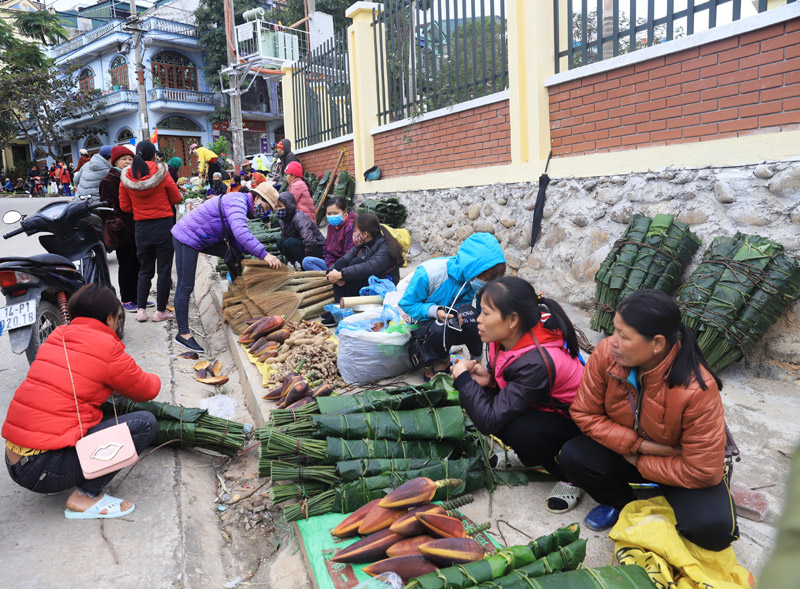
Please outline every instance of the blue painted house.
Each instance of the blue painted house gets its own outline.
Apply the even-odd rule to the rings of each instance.
[[[206,144],[212,140],[213,128],[207,116],[225,104],[226,96],[211,91],[203,70],[204,62],[203,49],[199,45],[192,12],[173,7],[168,3],[149,10],[141,15],[142,49],[149,129],[158,129],[159,148],[171,155],[177,155],[187,164],[180,173],[189,173],[189,144]],[[73,64],[77,66],[77,85],[86,90],[99,90],[94,113],[61,123],[67,131],[98,130],[93,134],[63,146],[64,158],[76,162],[81,147],[95,153],[102,144],[123,144],[141,137],[138,110],[137,76],[135,71],[131,32],[125,30],[123,14],[112,14],[104,23],[48,50],[49,55],[59,64]],[[254,108],[244,114],[248,119],[260,121],[254,132],[246,134],[246,144],[260,145],[262,138],[271,140],[270,132],[282,126],[282,115],[278,106],[277,83],[262,81],[249,94],[259,94],[250,98]]]

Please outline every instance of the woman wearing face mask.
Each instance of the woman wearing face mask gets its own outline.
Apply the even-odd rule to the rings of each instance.
[[[265,207],[269,206],[265,198],[257,192],[250,194],[236,192],[210,198],[184,216],[171,230],[177,270],[177,285],[174,298],[175,314],[179,331],[174,341],[185,348],[202,353],[203,349],[191,335],[188,318],[189,300],[194,287],[198,253],[204,253],[224,258],[227,248],[224,239],[229,239],[232,246],[268,263],[271,268],[282,266],[278,258],[268,253],[262,243],[250,232],[247,222],[248,218],[260,219],[265,213]]]
[[[524,467],[542,466],[559,479],[564,478],[556,458],[563,444],[581,433],[570,417],[569,408],[577,391],[583,371],[575,330],[570,320],[558,303],[540,296],[530,284],[521,278],[506,276],[488,283],[479,293],[481,312],[477,320],[480,341],[488,344],[488,369],[473,360],[461,359],[451,369],[462,405],[479,430],[486,435],[494,435],[511,447]],[[559,482],[547,499],[547,509],[555,513],[564,513],[576,506],[581,490],[565,482]]]
[[[629,482],[655,482],[672,507],[677,521],[677,531],[690,541],[707,550],[718,551],[727,548],[738,536],[734,505],[724,476],[726,436],[724,410],[720,394],[721,381],[709,368],[696,342],[694,332],[682,322],[679,308],[669,295],[657,290],[641,290],[618,303],[614,320],[615,333],[599,344],[589,359],[577,394],[569,412],[584,435],[572,439],[563,446],[558,460],[566,476],[600,503],[585,518],[586,527],[598,531],[614,526],[624,506],[636,498]]]
[[[314,257],[304,257],[302,264],[304,270],[311,270],[326,271],[330,268],[353,247],[353,229],[357,215],[353,212],[348,211],[345,199],[341,197],[334,197],[327,202],[326,212],[328,227],[325,246],[325,259]]]
[[[478,334],[477,325],[478,310],[471,305],[476,294],[488,282],[505,274],[505,260],[500,244],[493,235],[486,233],[475,233],[467,238],[460,246],[456,256],[430,259],[418,266],[403,293],[399,306],[410,318],[419,323],[419,328],[411,333],[414,340],[412,348],[419,351],[411,358],[415,365],[420,364],[425,367],[424,378],[429,379],[437,372],[448,372],[450,364],[449,351],[452,346],[466,345],[474,360],[482,356],[482,343]]]
[[[277,247],[290,263],[299,263],[308,256],[324,257],[324,250],[325,238],[314,221],[301,211],[297,209],[295,198],[290,192],[282,192],[274,209],[274,213],[279,220],[282,237],[277,240]]]
[[[390,232],[380,224],[379,218],[375,214],[366,213],[358,216],[355,221],[353,236],[353,246],[346,255],[335,262],[327,274],[328,281],[334,284],[334,300],[338,303],[342,297],[358,296],[360,289],[366,286],[371,275],[380,278],[390,278],[396,285],[399,281],[399,267],[404,263],[402,247]],[[336,324],[332,315],[326,312],[322,316],[322,325],[331,326]]]

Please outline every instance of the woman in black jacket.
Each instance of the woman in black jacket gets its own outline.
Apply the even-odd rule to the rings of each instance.
[[[277,241],[277,247],[289,263],[300,263],[306,256],[323,257],[325,239],[315,222],[304,213],[298,210],[294,196],[289,192],[283,192],[279,196],[274,212],[278,218],[281,228],[281,237]]]
[[[343,297],[358,296],[360,289],[368,285],[369,277],[390,278],[396,285],[399,281],[399,268],[403,263],[403,255],[402,246],[386,228],[381,225],[378,217],[371,213],[364,213],[356,217],[352,239],[354,247],[341,258],[337,260],[327,274],[328,281],[334,284],[334,299],[337,303]],[[322,315],[322,325],[332,326],[335,322],[328,312]]]

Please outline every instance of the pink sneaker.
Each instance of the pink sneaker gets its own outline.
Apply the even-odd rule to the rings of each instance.
[[[155,322],[159,322],[169,320],[174,320],[174,315],[170,311],[167,310],[163,311],[157,311],[152,315],[151,321]]]
[[[142,308],[138,308],[136,316],[136,320],[139,322],[145,322],[149,319],[148,318],[146,309]]]

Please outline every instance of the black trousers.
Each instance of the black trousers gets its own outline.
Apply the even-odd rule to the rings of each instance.
[[[276,243],[277,249],[286,257],[289,262],[301,262],[308,254],[305,253],[305,245],[301,238],[291,237],[289,238],[279,238]],[[309,255],[316,257],[322,257],[324,254],[324,249],[322,245],[318,245],[314,253]]]
[[[138,276],[140,267],[135,244],[119,246],[115,249],[118,263],[118,281],[120,289],[120,299],[124,303],[137,301],[137,294]]]
[[[571,439],[580,435],[580,430],[572,420],[557,413],[532,410],[521,415],[512,421],[495,435],[513,449],[526,467],[542,466],[551,474],[561,480],[565,480],[562,470],[556,459],[563,445]]]
[[[461,345],[466,345],[471,355],[476,357],[482,354],[483,344],[477,331],[477,321],[478,313],[475,308],[468,304],[464,304],[456,309],[462,320],[460,331],[452,328],[435,320],[426,321],[419,324],[419,328],[412,333],[414,337],[422,339],[422,365],[429,366],[436,362],[449,362],[449,349],[454,346]]]
[[[137,255],[140,265],[137,288],[137,308],[145,308],[153,277],[157,269],[158,273],[157,284],[157,296],[156,307],[158,311],[165,311],[168,303],[172,282],[171,276],[174,252],[171,231],[173,224],[173,217],[168,217],[159,219],[150,219],[135,222],[135,235],[137,251]]]
[[[620,508],[637,498],[628,483],[633,482],[650,482],[643,478],[636,468],[625,460],[623,456],[603,446],[589,437],[581,435],[565,443],[557,459],[567,479],[584,490],[599,503]],[[660,484],[659,488],[674,511],[677,523],[676,528],[681,535],[701,547],[713,551],[725,550],[739,536],[734,503],[724,478],[718,485],[709,488],[691,489]]]

